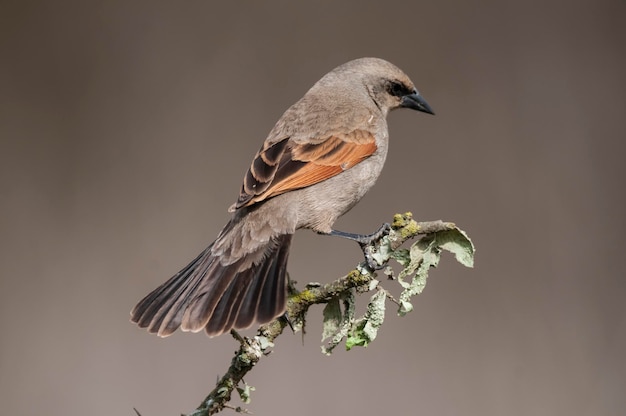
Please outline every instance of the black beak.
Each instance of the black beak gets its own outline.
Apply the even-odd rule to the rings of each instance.
[[[430,105],[426,102],[422,96],[421,97],[416,91],[415,93],[403,96],[401,102],[400,107],[413,109],[419,111],[434,115],[435,114]]]

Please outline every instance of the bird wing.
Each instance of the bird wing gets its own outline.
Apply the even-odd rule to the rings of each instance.
[[[238,201],[233,205],[232,210],[251,205],[286,192],[310,186],[330,178],[354,166],[374,153],[377,148],[374,135],[370,132],[363,130],[355,130],[347,134],[341,133],[330,135],[326,138],[319,141],[297,142],[287,138],[269,145],[265,144],[257,154],[245,176]]]

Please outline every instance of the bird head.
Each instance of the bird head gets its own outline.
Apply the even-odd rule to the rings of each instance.
[[[389,111],[399,108],[408,108],[434,115],[434,111],[420,94],[411,80],[402,70],[385,60],[377,58],[360,58],[343,64],[327,74],[318,84],[326,88],[332,88],[337,93],[347,88],[346,93],[354,94],[360,91],[367,94],[374,103],[381,111],[386,116]]]

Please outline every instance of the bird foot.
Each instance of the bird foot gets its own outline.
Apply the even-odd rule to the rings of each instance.
[[[366,263],[371,270],[380,270],[385,266],[380,264],[373,258],[372,253],[373,244],[389,234],[391,227],[389,223],[385,223],[375,232],[368,235],[349,233],[337,230],[333,230],[328,234],[356,241],[360,246],[365,258]]]

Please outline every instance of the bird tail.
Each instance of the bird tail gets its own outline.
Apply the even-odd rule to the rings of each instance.
[[[198,332],[204,329],[209,336],[217,336],[233,328],[240,329],[248,328],[253,324],[264,324],[284,313],[286,304],[287,280],[286,268],[292,235],[286,234],[273,237],[249,255],[258,257],[257,261],[251,261],[245,256],[226,265],[222,264],[219,257],[213,254],[214,242],[183,269],[140,301],[131,312],[131,321],[162,337],[169,336],[180,327],[184,331]],[[224,237],[224,231],[217,239]]]

